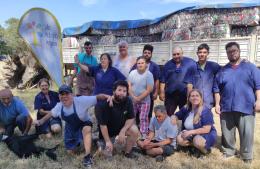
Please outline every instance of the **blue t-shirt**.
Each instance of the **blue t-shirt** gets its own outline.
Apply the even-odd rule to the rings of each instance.
[[[102,93],[110,95],[112,95],[113,91],[113,83],[119,80],[125,80],[126,78],[118,69],[113,67],[109,67],[104,73],[104,71],[101,66],[102,65],[97,65],[99,66],[89,67],[90,71],[90,74],[95,78],[95,82],[94,95]]]
[[[167,116],[165,120],[161,123],[160,124],[156,118],[157,117],[153,117],[149,125],[149,130],[155,133],[154,139],[157,141],[162,141],[167,139],[168,138],[169,138],[173,139],[172,143],[170,144],[176,148],[176,139],[178,132],[178,130],[177,125],[173,125],[171,122],[171,121],[170,117]]]
[[[176,67],[176,64],[174,60],[172,59],[165,64],[161,74],[161,78],[160,81],[161,83],[165,83],[165,93],[170,94],[176,91],[183,92],[181,93],[186,93],[186,84],[184,83],[184,79],[189,69],[196,69],[196,62],[192,59],[187,57],[183,57],[181,61],[181,64],[179,68]]]
[[[256,99],[255,94],[256,90],[260,90],[260,72],[258,68],[253,64],[247,61],[242,60],[240,64],[236,67],[234,67],[230,64],[225,65],[217,74],[215,80],[213,88],[214,93],[219,93],[221,98],[220,100],[221,112],[240,112],[246,114],[254,114],[254,106]]]
[[[211,125],[211,131],[209,132],[213,132],[212,131],[216,132],[216,130],[214,126],[214,122],[213,115],[210,109],[205,106],[204,106],[200,116],[200,119],[198,123],[197,124],[193,124],[193,128],[196,129],[201,128],[206,125]],[[182,130],[186,129],[184,125],[185,121],[189,115],[190,114],[190,110],[188,110],[186,106],[182,108],[181,107],[180,111],[176,112],[175,115],[178,119],[182,121]]]
[[[42,92],[38,93],[35,97],[34,104],[34,109],[37,110],[42,109],[46,111],[49,111],[56,106],[56,104],[60,101],[59,98],[58,93],[50,90],[48,93],[50,100],[50,104],[44,94]]]
[[[14,123],[16,119],[17,116],[20,115],[27,117],[29,115],[29,111],[28,110],[25,106],[23,102],[17,97],[13,97],[13,98],[9,106],[4,106],[0,100],[0,123],[4,125],[8,125]]]
[[[203,70],[197,62],[197,68],[195,69],[190,69],[185,77],[184,82],[188,84],[192,84],[194,89],[198,89],[202,92],[203,96],[204,105],[208,107],[208,108],[212,108],[214,104],[213,89],[213,85],[215,77],[217,73],[221,67],[217,63],[209,61],[207,61],[205,66]]]
[[[96,57],[91,55],[90,56],[85,53],[78,53],[78,58],[80,63],[83,64],[90,66],[97,66],[98,64]],[[80,67],[76,64],[74,64],[74,67],[77,69],[77,73],[81,72],[80,71]]]

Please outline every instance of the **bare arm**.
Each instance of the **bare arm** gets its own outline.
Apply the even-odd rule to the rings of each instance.
[[[214,94],[215,98],[215,111],[217,114],[221,114],[220,107],[220,94],[218,93],[216,93]]]
[[[85,65],[80,63],[79,59],[78,58],[78,57],[77,53],[74,57],[74,61],[80,68],[82,70],[86,72],[89,72],[89,70],[88,66]]]
[[[149,93],[151,93],[153,89],[152,85],[148,85],[145,91],[143,92],[142,93],[142,94],[137,97],[139,101],[140,100],[141,101],[142,100],[149,95],[151,94]]]
[[[156,100],[159,92],[159,80],[156,80],[154,84],[155,84],[155,89],[153,95],[153,99]]]
[[[189,83],[187,85],[187,97],[188,95],[193,88],[193,85]]]
[[[160,93],[159,97],[161,101],[164,101],[165,99],[165,83],[160,83]]]
[[[256,93],[256,99],[255,106],[255,110],[256,112],[260,112],[260,90],[256,90],[255,95]]]
[[[38,110],[41,115],[45,115],[48,114],[49,111],[45,111],[44,109],[40,109]]]
[[[196,129],[192,130],[189,131],[192,131],[193,135],[196,135],[205,134],[209,133],[211,129],[211,125],[206,125],[201,128]]]
[[[126,132],[134,123],[135,121],[135,119],[129,119],[127,120],[126,121],[124,126],[120,131],[120,133],[124,134],[124,137]]]
[[[109,142],[111,142],[108,131],[107,125],[100,125],[101,132],[104,139],[106,143]]]
[[[132,89],[131,81],[130,83],[128,80],[129,92],[130,97],[134,98],[135,97],[136,97],[133,92]]]
[[[52,117],[52,114],[49,110],[48,112],[44,117],[39,120],[36,121],[36,125],[40,126],[41,125],[43,124]]]
[[[26,126],[25,130],[23,134],[27,134],[29,131],[31,127],[32,121],[33,121],[31,116],[29,114],[26,121]]]

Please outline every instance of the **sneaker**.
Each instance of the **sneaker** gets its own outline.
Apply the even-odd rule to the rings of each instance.
[[[224,153],[222,156],[223,159],[225,160],[229,160],[234,158],[236,156],[234,155],[229,154],[225,153]]]
[[[123,155],[127,158],[133,159],[137,159],[139,157],[132,152],[128,153],[126,153]]]
[[[166,158],[161,155],[159,155],[155,157],[156,162],[161,162]]]
[[[83,159],[83,165],[86,167],[91,167],[93,163],[93,160],[91,155],[90,154],[86,155]]]

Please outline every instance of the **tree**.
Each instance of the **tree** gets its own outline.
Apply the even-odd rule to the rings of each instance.
[[[18,87],[18,84],[21,88],[28,87],[28,83],[30,84],[29,86],[33,85],[38,82],[34,79],[38,79],[43,76],[44,77],[48,76],[45,70],[37,63],[32,54],[30,50],[27,46],[25,42],[23,40],[18,34],[18,30],[19,20],[16,18],[10,18],[5,22],[6,26],[6,28],[4,28],[0,26],[0,54],[4,54],[10,56],[11,59],[9,61],[6,65],[4,69],[7,69],[6,77],[8,85],[13,88],[14,87]],[[32,71],[30,70],[35,69]]]

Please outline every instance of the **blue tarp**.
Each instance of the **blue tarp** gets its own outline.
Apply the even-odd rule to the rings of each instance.
[[[200,9],[205,9],[205,8],[209,9],[216,8],[214,9],[233,8],[239,8],[244,7],[242,8],[260,6],[260,2],[258,3],[241,3],[225,4],[205,5],[188,7],[174,12],[164,16],[154,19],[145,19],[135,20],[115,21],[96,21],[88,22],[78,27],[74,27],[64,28],[63,32],[63,36],[76,36],[82,34],[83,34],[89,30],[90,28],[94,29],[107,30],[131,29],[138,28],[155,24],[168,17],[174,14],[187,11],[199,10]]]

